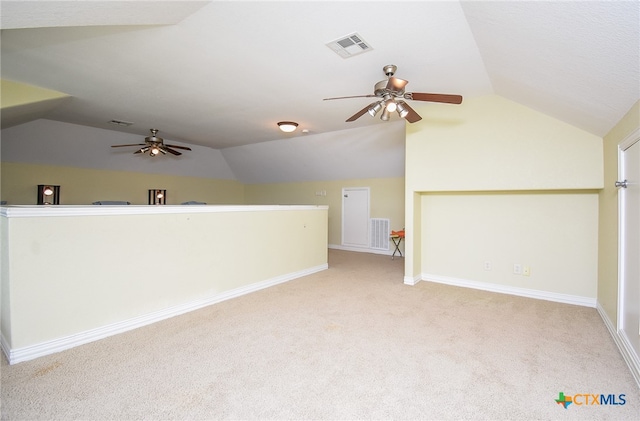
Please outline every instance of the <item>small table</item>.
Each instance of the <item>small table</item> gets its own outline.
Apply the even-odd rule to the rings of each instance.
[[[400,231],[392,231],[390,237],[395,246],[395,249],[392,255],[392,261],[394,258],[396,253],[398,253],[400,257],[403,257],[402,253],[399,247],[401,243],[405,236],[404,234],[404,230]]]

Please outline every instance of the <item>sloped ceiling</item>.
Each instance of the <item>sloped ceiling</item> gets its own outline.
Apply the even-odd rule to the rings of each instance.
[[[599,136],[603,136],[631,107],[640,97],[640,47],[639,32],[640,24],[639,1],[611,2],[558,1],[544,2],[516,1],[505,7],[504,2],[464,2],[463,8],[484,62],[495,93],[543,112]]]
[[[375,83],[385,78],[381,68],[390,63],[398,66],[397,76],[410,81],[406,91],[462,94],[467,97],[496,93],[602,137],[640,97],[639,3],[635,1],[592,2],[438,1],[408,2],[383,1],[365,2],[244,2],[135,1],[125,2],[2,2],[2,78],[67,93],[72,99],[38,115],[49,119],[146,136],[150,128],[159,128],[164,138],[218,149],[303,136],[302,129],[313,135],[387,123],[366,115],[351,124],[344,121],[371,101],[368,97],[323,102],[326,97],[371,94]],[[358,32],[373,49],[344,60],[324,44],[354,32]],[[299,130],[287,136],[279,132],[275,124],[282,120],[298,121]],[[134,122],[129,128],[109,125],[111,119]]]

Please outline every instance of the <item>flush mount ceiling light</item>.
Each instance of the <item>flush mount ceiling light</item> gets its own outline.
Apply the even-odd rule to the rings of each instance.
[[[276,123],[279,127],[281,131],[288,133],[295,131],[298,126],[298,123],[289,121],[285,121],[281,122]]]

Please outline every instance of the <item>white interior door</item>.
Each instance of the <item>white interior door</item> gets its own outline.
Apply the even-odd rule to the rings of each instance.
[[[342,209],[342,245],[358,247],[368,247],[369,223],[369,187],[361,188],[343,188]]]
[[[619,190],[620,216],[620,241],[621,247],[620,254],[619,321],[619,329],[635,353],[636,357],[640,359],[640,220],[640,132],[636,132],[636,136],[631,137],[620,145],[620,180],[621,184]]]

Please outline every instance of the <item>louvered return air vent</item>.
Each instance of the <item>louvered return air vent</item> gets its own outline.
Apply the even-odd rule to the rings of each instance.
[[[344,58],[348,58],[372,50],[372,48],[359,34],[354,33],[338,39],[326,44],[329,48],[335,52],[340,56]]]
[[[381,218],[370,218],[370,248],[374,249],[383,250],[389,250],[389,237],[390,233],[389,229],[390,225],[390,220]]]

